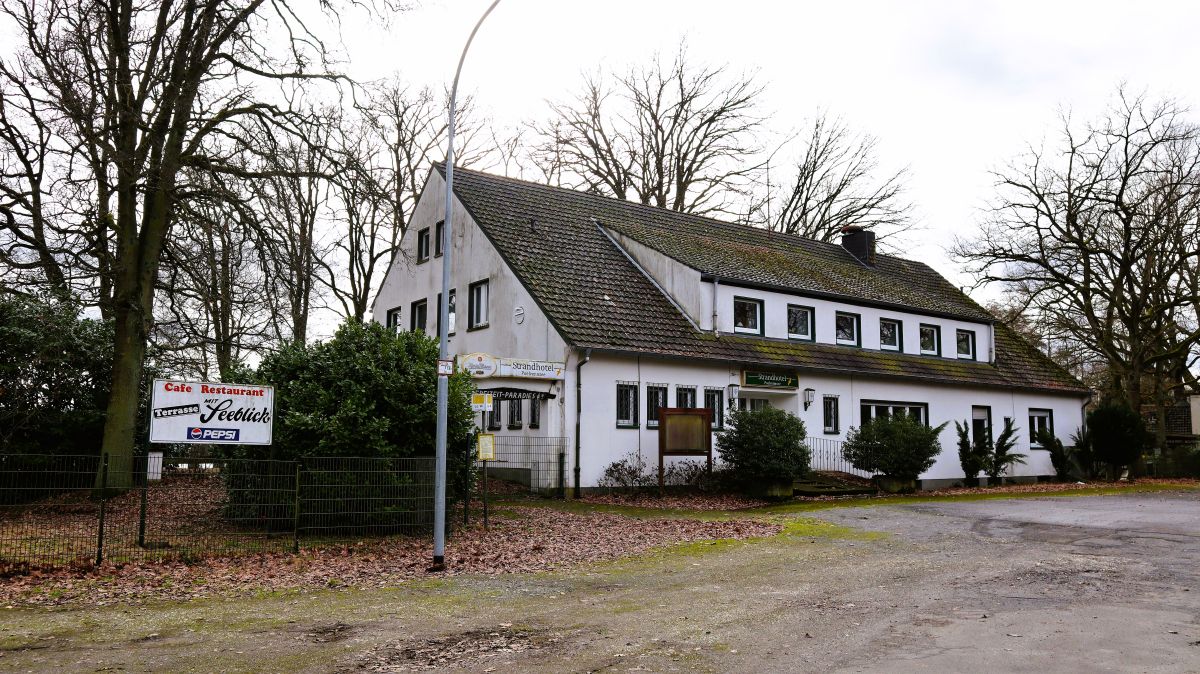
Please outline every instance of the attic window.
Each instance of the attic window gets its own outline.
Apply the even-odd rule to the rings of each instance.
[[[417,245],[416,250],[417,262],[420,263],[427,261],[430,256],[430,232],[429,227],[419,230],[417,237]]]
[[[940,342],[940,327],[935,325],[921,324],[919,333],[920,337],[920,353],[924,355],[941,355]]]
[[[763,335],[763,301],[749,298],[734,297],[734,332],[738,333]]]
[[[835,333],[836,343],[840,345],[857,346],[861,345],[860,336],[861,319],[859,315],[850,313],[841,312],[837,312],[835,319]]]

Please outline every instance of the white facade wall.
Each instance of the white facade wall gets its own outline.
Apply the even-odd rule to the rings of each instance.
[[[748,288],[721,283],[716,285],[718,300],[716,306],[718,332],[725,334],[734,334],[733,310],[735,297],[744,297],[764,301],[765,338],[787,339],[787,305],[792,304],[811,307],[815,310],[815,342],[835,345],[835,318],[837,311],[860,314],[861,336],[861,348],[879,350],[879,338],[879,319],[886,318],[901,320],[903,353],[919,354],[919,326],[923,324],[940,326],[942,357],[957,361],[956,346],[956,329],[972,330],[976,336],[976,360],[991,363],[994,359],[992,327],[987,323],[926,316],[918,313],[879,308],[779,292]],[[704,305],[711,307],[714,283],[703,282]],[[712,322],[710,318],[700,324],[703,329],[712,330]]]
[[[1189,399],[1191,413],[1192,435],[1200,435],[1200,395],[1191,395]]]
[[[741,388],[741,397],[767,399],[769,404],[795,414],[804,421],[809,437],[843,441],[851,428],[861,425],[859,405],[864,400],[927,403],[932,426],[950,422],[941,434],[942,452],[934,466],[920,478],[924,480],[957,480],[963,477],[958,460],[955,421],[970,422],[973,405],[990,407],[995,438],[1001,432],[1005,417],[1011,417],[1019,430],[1017,451],[1028,455],[1027,464],[1015,468],[1013,476],[1053,475],[1048,452],[1030,448],[1027,417],[1030,408],[1052,410],[1055,435],[1065,439],[1078,430],[1082,421],[1082,397],[953,386],[847,376],[813,375],[800,371],[797,390]],[[668,384],[668,406],[675,406],[675,390],[679,385],[697,387],[697,405],[703,405],[703,387],[725,387],[741,381],[741,368],[735,365],[706,364],[701,362],[596,354],[582,370],[584,408],[582,418],[581,470],[583,487],[595,486],[606,466],[638,450],[650,466],[657,464],[658,430],[646,428],[646,385]],[[616,423],[616,388],[618,383],[639,383],[639,428],[619,428]],[[838,434],[823,434],[823,396],[839,396],[840,426]],[[814,388],[814,401],[807,411],[803,409],[803,390]]]
[[[569,355],[567,345],[461,204],[456,200],[452,232],[451,283],[457,291],[455,333],[449,338],[449,352],[457,355],[480,352],[502,357],[563,362]],[[399,307],[401,311],[400,329],[409,329],[411,303],[422,298],[428,301],[428,332],[436,335],[437,313],[437,296],[441,289],[442,257],[433,257],[435,225],[444,214],[445,183],[441,175],[433,171],[414,211],[410,226],[401,244],[402,253],[389,271],[374,302],[373,319],[385,324],[388,310]],[[494,378],[477,382],[481,387],[510,386],[553,393],[557,398],[544,402],[540,429],[522,429],[521,434],[554,437],[573,435],[574,414],[572,397],[569,401],[567,382]],[[488,327],[474,330],[468,329],[469,285],[484,279],[489,281]],[[431,228],[430,260],[417,264],[417,237],[420,229]],[[514,311],[522,309],[523,316],[518,324]],[[505,424],[503,434],[510,434]]]

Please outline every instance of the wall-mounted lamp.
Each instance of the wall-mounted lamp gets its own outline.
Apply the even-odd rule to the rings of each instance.
[[[811,388],[805,388],[803,392],[804,396],[803,398],[804,408],[807,411],[812,403],[814,402],[815,394],[815,390]]]
[[[740,394],[740,384],[729,384],[727,388],[727,397],[730,405],[732,408],[734,401],[738,399]]]

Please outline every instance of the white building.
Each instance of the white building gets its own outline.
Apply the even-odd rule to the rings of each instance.
[[[838,246],[617,200],[465,170],[455,170],[450,352],[476,355],[478,388],[517,391],[545,399],[506,401],[487,425],[518,443],[545,442],[565,449],[567,485],[593,487],[609,464],[638,450],[652,466],[657,463],[657,407],[697,406],[725,409],[729,404],[778,406],[802,418],[815,447],[831,447],[873,415],[915,413],[930,424],[971,420],[975,432],[996,435],[1010,417],[1021,430],[1019,451],[1030,455],[1016,476],[1053,475],[1049,454],[1031,443],[1031,428],[1049,427],[1063,439],[1080,427],[1086,388],[926,265],[874,252],[874,234],[863,230],[848,231]],[[430,174],[398,256],[376,297],[374,319],[401,329],[435,330],[440,299],[440,246],[445,184],[440,168]],[[943,453],[922,479],[923,486],[961,480],[953,422],[942,434]],[[830,460],[819,452],[813,468]]]

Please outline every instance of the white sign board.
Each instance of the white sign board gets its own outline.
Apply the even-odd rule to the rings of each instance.
[[[468,372],[475,378],[501,377],[548,380],[564,380],[565,363],[555,362],[495,357],[485,353],[471,353],[460,358],[460,367]]]
[[[168,380],[154,380],[151,400],[150,423],[150,443],[245,444],[268,445],[272,443],[274,389],[270,386],[261,386]]]

